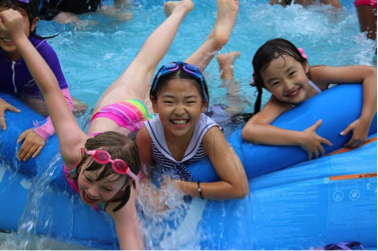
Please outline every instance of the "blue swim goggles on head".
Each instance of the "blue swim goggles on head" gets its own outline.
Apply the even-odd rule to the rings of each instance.
[[[208,97],[205,90],[205,81],[203,76],[200,70],[195,65],[184,63],[186,62],[180,61],[176,61],[178,62],[173,62],[163,65],[158,72],[155,78],[155,80],[153,84],[152,83],[151,91],[152,93],[155,89],[159,78],[168,74],[173,73],[179,70],[181,65],[184,71],[190,75],[200,80],[201,82],[201,87],[203,92],[204,98],[207,103],[209,103]]]

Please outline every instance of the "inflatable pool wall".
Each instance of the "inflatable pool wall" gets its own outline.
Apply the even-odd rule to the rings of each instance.
[[[269,147],[245,143],[240,139],[240,129],[232,135],[230,142],[240,156],[249,177],[250,196],[242,200],[232,200],[220,202],[194,199],[185,219],[177,230],[177,234],[198,233],[201,242],[191,249],[307,249],[344,241],[359,241],[366,247],[376,248],[377,238],[377,209],[376,180],[377,146],[376,140],[355,150],[293,165],[306,160],[306,153],[298,147]],[[51,137],[39,156],[26,162],[19,163],[15,158],[18,146],[16,142],[19,134],[33,125],[32,121],[43,119],[16,99],[0,93],[0,97],[22,110],[21,114],[6,112],[8,129],[0,132],[0,158],[4,164],[0,168],[0,231],[19,231],[22,235],[29,232],[43,236],[48,236],[61,241],[105,249],[117,248],[117,238],[110,220],[82,203],[68,186],[62,173],[61,159],[55,160],[59,150],[56,137]],[[303,130],[322,118],[323,122],[317,133],[333,142],[333,148],[326,148],[327,152],[340,148],[351,136],[342,137],[338,135],[348,124],[358,118],[362,101],[358,96],[362,96],[360,84],[335,87],[315,97],[294,109],[286,113],[275,121],[275,125],[290,129]],[[195,180],[212,181],[219,180],[210,163],[205,161],[189,167]],[[376,131],[376,118],[371,128],[371,132]],[[181,248],[176,245],[167,248],[174,249]],[[193,219],[200,219],[195,225]]]
[[[316,132],[320,136],[325,138],[332,142],[332,147],[324,146],[325,152],[329,153],[343,147],[350,139],[352,132],[342,137],[340,133],[351,123],[359,118],[362,106],[362,86],[359,84],[349,84],[334,87],[322,93],[299,105],[295,108],[283,114],[274,121],[272,125],[282,128],[292,130],[302,131],[311,126],[321,118],[323,122]],[[270,146],[253,144],[243,141],[241,137],[241,127],[231,135],[229,142],[239,156],[247,173],[248,178],[252,178],[309,160],[306,152],[300,146]],[[216,181],[220,179],[213,168],[203,168],[211,165],[207,159],[206,161],[195,164],[190,168],[195,181]],[[377,118],[376,114],[369,131],[369,135],[373,134],[377,132]]]

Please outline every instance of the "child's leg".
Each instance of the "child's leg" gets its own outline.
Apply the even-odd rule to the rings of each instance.
[[[98,102],[96,109],[103,106],[128,99],[137,99],[143,101],[150,84],[151,79],[158,64],[164,56],[170,47],[172,42],[181,23],[188,12],[192,10],[193,4],[191,0],[183,0],[175,9],[169,18],[168,18],[152,33],[146,41],[138,54],[126,70],[105,92]]]
[[[227,43],[229,39],[237,17],[239,6],[239,0],[218,0],[218,6],[217,17],[215,25],[212,31],[206,41],[188,58],[184,61],[187,63],[196,65],[202,72],[210,62],[218,51]]]
[[[173,11],[177,6],[177,5],[181,3],[179,2],[168,2],[164,3],[164,10],[166,17],[169,17]]]
[[[219,69],[220,75],[222,80],[234,80],[234,63],[237,58],[239,58],[240,54],[240,52],[235,51],[233,52],[228,53],[224,54],[219,54],[221,55],[217,56],[217,60],[219,65]]]
[[[219,70],[222,82],[221,87],[226,87],[227,89],[226,102],[229,107],[225,111],[231,114],[235,114],[239,113],[243,111],[247,102],[240,97],[239,92],[240,84],[234,80],[234,64],[235,60],[239,58],[240,52],[235,51],[225,54],[221,54],[217,56],[217,60],[219,65]]]

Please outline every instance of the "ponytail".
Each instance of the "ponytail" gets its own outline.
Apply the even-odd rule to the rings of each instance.
[[[257,89],[255,93],[255,96],[257,93],[256,100],[254,106],[254,114],[257,114],[259,111],[260,113],[262,100],[263,89],[261,85],[256,85],[256,89]]]

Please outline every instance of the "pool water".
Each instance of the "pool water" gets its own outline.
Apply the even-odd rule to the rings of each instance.
[[[366,39],[364,35],[359,33],[359,28],[354,6],[348,1],[342,1],[345,7],[337,12],[330,6],[314,6],[306,8],[296,5],[283,8],[277,5],[272,7],[263,1],[251,0],[241,0],[239,16],[230,40],[220,53],[235,51],[241,52],[241,56],[235,63],[235,78],[241,86],[239,94],[251,103],[244,111],[251,112],[254,99],[254,89],[248,85],[253,71],[251,64],[254,53],[266,40],[281,37],[289,40],[299,47],[303,48],[308,56],[310,65],[323,64],[337,66],[356,64],[373,65],[375,42]],[[95,106],[97,100],[104,91],[125,69],[135,57],[144,42],[151,32],[164,21],[165,17],[162,7],[163,1],[138,2],[132,11],[134,18],[129,22],[117,21],[107,16],[90,14],[81,16],[81,20],[93,20],[98,24],[79,29],[71,25],[60,25],[53,22],[40,21],[38,28],[38,33],[45,36],[60,33],[58,37],[48,40],[59,56],[63,71],[70,86],[72,95],[80,99],[91,107]],[[195,7],[182,24],[171,48],[160,64],[172,61],[183,60],[202,44],[212,29],[216,15],[216,1],[194,1]],[[207,80],[210,90],[211,103],[222,103],[227,92],[225,87],[218,88],[221,84],[217,60],[214,59],[206,69]],[[265,92],[264,102],[270,95]]]
[[[303,48],[308,56],[310,65],[323,64],[337,66],[357,64],[376,65],[375,47],[377,43],[366,39],[365,35],[360,33],[354,6],[350,0],[342,0],[344,7],[339,11],[335,11],[331,6],[314,6],[306,8],[296,5],[285,8],[278,6],[269,6],[266,1],[256,0],[241,0],[239,16],[229,43],[222,49],[221,53],[236,51],[241,52],[241,56],[235,63],[235,77],[240,86],[239,95],[250,102],[246,107],[245,112],[253,111],[254,95],[254,89],[248,85],[253,71],[251,61],[254,53],[266,40],[278,37],[282,37],[291,41],[299,47]],[[38,33],[43,36],[47,36],[59,33],[59,36],[48,40],[57,53],[61,63],[63,71],[70,87],[72,95],[93,108],[101,95],[111,83],[115,81],[137,54],[142,45],[151,32],[166,19],[162,8],[163,0],[135,0],[135,7],[131,10],[134,18],[127,22],[117,20],[98,14],[89,14],[80,16],[83,21],[90,21],[97,24],[84,27],[76,27],[70,24],[60,25],[53,22],[40,21],[38,25]],[[204,42],[214,25],[216,14],[216,1],[206,1],[194,0],[195,8],[186,18],[179,31],[171,48],[160,64],[183,59],[187,57]],[[219,87],[222,83],[220,79],[218,65],[215,58],[207,68],[205,73],[209,87],[211,99],[210,103],[224,103],[224,98],[227,92],[226,87]],[[87,127],[89,112],[87,116],[81,117],[79,122],[82,127]],[[0,249],[13,248],[13,244],[8,244],[0,241]],[[270,97],[265,91],[264,102]],[[156,229],[150,229],[151,233]],[[191,250],[196,247],[190,246]]]

